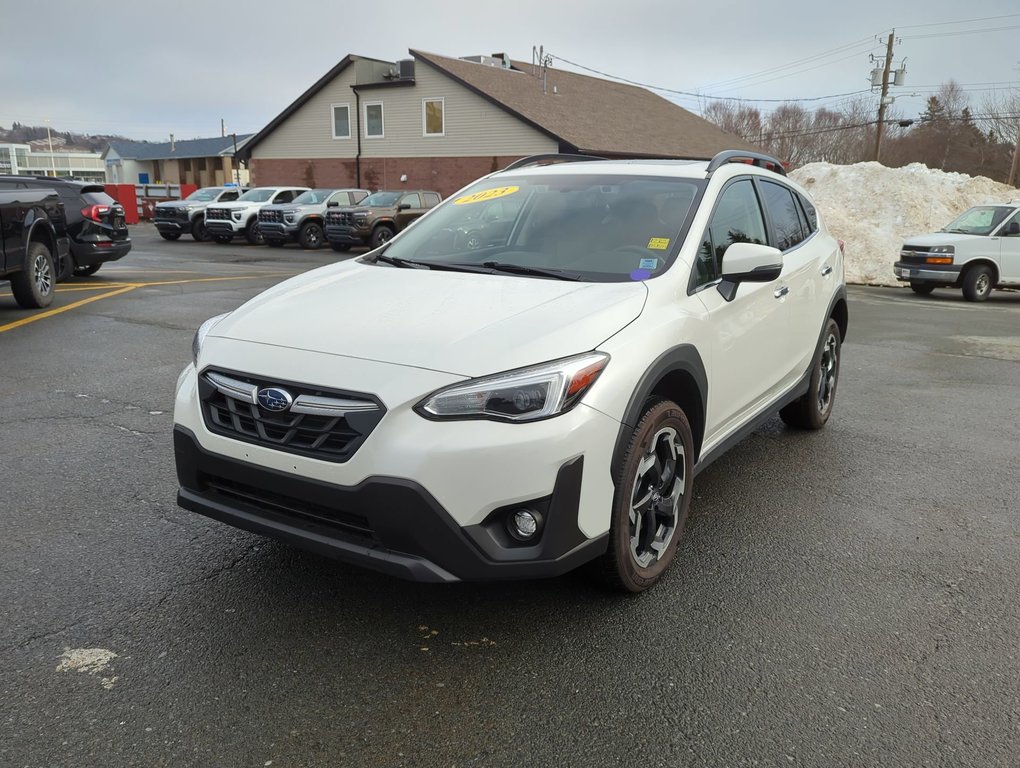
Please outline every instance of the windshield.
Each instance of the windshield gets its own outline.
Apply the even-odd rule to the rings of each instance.
[[[942,231],[979,235],[987,235],[994,231],[1014,209],[1009,207],[999,206],[979,206],[970,209],[946,226]]]
[[[250,190],[239,197],[237,201],[265,202],[269,200],[277,190],[274,188],[258,188]]]
[[[538,175],[484,180],[434,210],[386,247],[386,257],[417,262],[485,267],[504,272],[507,265],[520,274],[525,269],[554,271],[581,280],[619,282],[651,278],[665,270],[678,244],[678,236],[702,182],[684,179],[581,174],[577,175]]]
[[[323,202],[336,191],[334,190],[309,190],[297,196],[291,203],[299,205],[306,204],[318,204]]]
[[[365,206],[391,206],[395,204],[398,198],[403,193],[397,192],[384,192],[380,191],[372,194],[363,199],[359,204]]]
[[[221,188],[212,187],[210,188],[201,188],[190,194],[186,199],[187,201],[200,202],[206,202],[215,200],[217,196],[221,191]]]

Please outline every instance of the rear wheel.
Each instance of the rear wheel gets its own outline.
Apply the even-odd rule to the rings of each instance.
[[[264,242],[257,220],[252,220],[247,226],[245,230],[245,238],[248,243],[254,245],[262,244]]]
[[[689,422],[683,410],[674,402],[658,398],[649,401],[631,436],[626,450],[614,474],[616,489],[614,496],[608,550],[595,564],[604,582],[615,588],[630,592],[640,592],[652,586],[661,576],[674,558],[689,510],[693,480],[693,439]]]
[[[170,241],[176,241],[181,237],[181,233],[169,232],[160,232],[160,236],[164,239]]]
[[[196,216],[191,225],[191,235],[196,242],[204,242],[209,241],[210,237],[203,218],[202,216]]]
[[[371,247],[374,249],[380,247],[391,239],[395,234],[393,229],[387,225],[379,225],[374,230],[371,237]]]
[[[18,305],[24,308],[43,308],[49,306],[52,301],[55,283],[55,272],[52,255],[44,243],[32,242],[27,246],[24,268],[11,276],[11,290]]]
[[[94,264],[90,265],[78,266],[74,268],[74,275],[79,277],[84,276],[89,276],[96,273],[100,268],[102,264]]]
[[[332,249],[337,252],[346,252],[350,250],[351,246],[350,244],[342,243],[334,243],[330,243]]]
[[[965,274],[963,282],[963,296],[968,301],[977,302],[986,300],[994,287],[994,276],[991,268],[986,265],[979,264],[969,268]]]
[[[323,245],[324,234],[321,226],[315,222],[307,222],[301,229],[299,237],[299,242],[302,248],[313,250],[319,249]]]
[[[915,281],[911,281],[910,287],[913,292],[919,295],[928,295],[932,293],[935,287],[934,285],[927,283]]]
[[[59,259],[59,265],[56,269],[57,276],[56,280],[58,283],[66,281],[74,274],[75,268],[73,257],[69,251],[63,257]]]
[[[835,320],[830,318],[823,333],[821,345],[815,355],[807,394],[780,410],[780,416],[784,423],[797,428],[813,430],[821,429],[829,419],[834,402],[839,372],[841,345],[841,335],[839,327]]]

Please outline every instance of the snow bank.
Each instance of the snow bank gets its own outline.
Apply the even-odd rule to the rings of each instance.
[[[933,169],[917,162],[901,168],[888,168],[875,161],[846,166],[818,163],[809,164],[790,173],[791,178],[808,190],[833,235],[845,241],[847,282],[896,285],[890,265],[897,260],[902,241],[911,236],[936,231],[947,224],[961,212],[974,205],[1008,201],[1020,198],[1020,190],[984,177],[976,177]]]

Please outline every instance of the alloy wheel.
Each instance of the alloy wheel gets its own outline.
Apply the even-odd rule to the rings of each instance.
[[[677,528],[680,503],[686,483],[686,465],[683,445],[674,427],[664,427],[655,434],[649,445],[648,451],[639,462],[632,492],[629,516],[630,550],[635,563],[645,569],[660,559],[667,550]]]
[[[820,413],[826,413],[831,406],[836,383],[838,358],[838,346],[836,336],[830,333],[823,347],[819,362],[820,368],[820,373],[818,389],[818,405]]]
[[[50,261],[46,254],[39,253],[36,257],[33,266],[33,271],[34,281],[40,295],[45,296],[51,292],[53,284],[53,275],[51,270]]]

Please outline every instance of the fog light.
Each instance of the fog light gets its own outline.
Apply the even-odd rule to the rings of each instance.
[[[541,523],[541,516],[535,511],[528,509],[518,509],[511,514],[508,521],[508,527],[512,536],[518,540],[523,541],[528,541],[535,537],[539,530]]]

